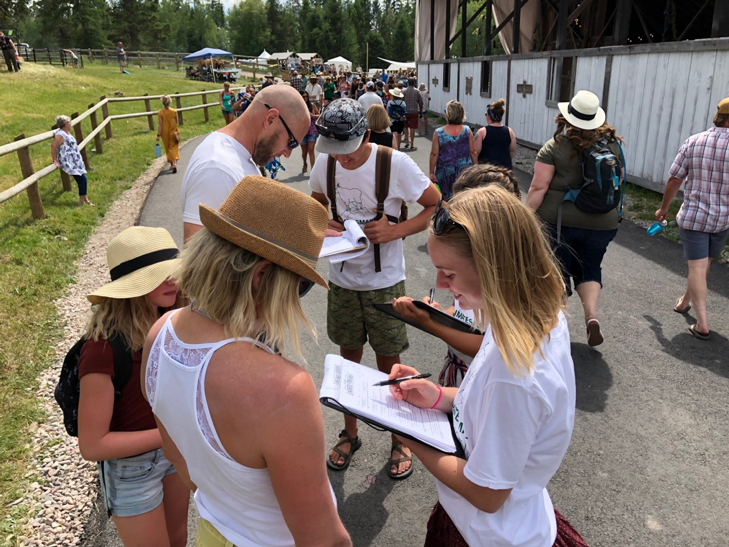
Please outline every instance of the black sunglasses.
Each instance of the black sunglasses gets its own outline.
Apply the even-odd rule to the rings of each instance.
[[[301,298],[307,294],[314,286],[315,282],[308,279],[302,277],[299,284],[299,298]]]
[[[333,138],[340,141],[346,141],[350,140],[353,133],[361,124],[367,120],[366,116],[364,116],[350,128],[350,124],[344,123],[321,125],[318,121],[314,124],[319,135],[329,138]]]
[[[289,138],[288,147],[290,151],[298,147],[300,143],[294,136],[279,111],[279,115],[278,117],[282,123],[288,134]],[[269,110],[274,108],[264,102],[264,106]]]
[[[444,234],[451,227],[456,227],[465,230],[465,228],[460,224],[451,219],[447,209],[443,206],[443,198],[440,198],[437,204],[432,218],[434,234],[438,236]]]

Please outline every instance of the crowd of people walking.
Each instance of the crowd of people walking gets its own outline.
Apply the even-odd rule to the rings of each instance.
[[[88,296],[93,307],[79,358],[78,444],[84,458],[97,461],[104,500],[125,545],[185,545],[188,495],[192,491],[200,516],[196,545],[350,545],[326,471],[344,472],[362,445],[356,418],[345,413],[341,432],[325,452],[324,424],[312,377],[287,357],[301,357],[300,330],[314,332],[300,300],[315,283],[328,290],[326,333],[345,359],[360,363],[366,343],[374,350],[376,367],[391,379],[409,378],[390,387],[392,398],[449,414],[462,455],[445,454],[393,433],[386,468],[391,480],[405,480],[414,472],[414,455],[435,480],[439,498],[427,526],[426,546],[586,546],[579,534],[553,506],[546,488],[568,449],[574,424],[576,389],[565,306],[574,289],[582,303],[587,345],[595,347],[606,341],[599,319],[603,256],[618,230],[627,168],[618,129],[610,125],[595,93],[580,91],[559,106],[554,135],[538,150],[532,182],[524,201],[512,168],[517,135],[503,122],[507,106],[502,98],[486,106],[484,125],[474,133],[458,100],[445,104],[445,123],[433,132],[428,174],[411,157],[417,131],[427,136],[430,94],[413,76],[364,79],[350,73],[312,74],[306,79],[294,71],[289,85],[267,85],[234,94],[227,82],[218,97],[226,124],[198,145],[185,171],[181,191],[185,247],[181,254],[165,229],[135,227],[122,232],[109,244],[107,259],[112,281]],[[689,273],[686,291],[674,305],[678,314],[696,308],[695,338],[708,339],[706,273],[729,235],[729,98],[719,104],[714,128],[686,140],[674,163],[657,220],[663,221],[681,183],[686,180],[685,199],[678,217]],[[437,323],[406,294],[404,238],[424,231],[437,288],[450,292],[454,301],[443,304],[423,295],[422,301],[473,327],[466,333]],[[420,370],[407,364],[408,335],[404,321],[373,310],[384,302],[444,342],[442,371],[436,382],[413,378]],[[348,220],[358,223],[371,245],[364,253],[329,269],[327,280],[315,270],[324,237],[340,237]],[[51,153],[56,164],[78,180],[80,201],[87,202],[85,171],[66,116],[59,116]],[[261,176],[259,168],[277,157],[289,157],[300,145],[311,196]],[[164,95],[157,129],[174,173],[179,158],[176,113]],[[131,365],[126,386],[116,386],[118,347]],[[417,215],[407,215],[408,202],[422,206]]]

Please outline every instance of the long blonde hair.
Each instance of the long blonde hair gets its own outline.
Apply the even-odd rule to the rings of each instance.
[[[533,370],[535,352],[542,354],[541,343],[556,324],[558,313],[564,306],[564,282],[537,216],[510,193],[496,185],[465,190],[457,194],[446,206],[451,219],[464,228],[450,227],[441,235],[435,235],[431,222],[431,237],[449,246],[460,256],[474,261],[480,280],[480,291],[484,307],[481,311],[481,327],[487,317],[501,355],[510,371],[516,375],[523,373],[529,374]]]
[[[92,307],[92,314],[86,326],[85,337],[96,341],[103,339],[109,339],[115,334],[121,335],[132,352],[141,351],[149,331],[162,314],[169,310],[185,305],[186,299],[178,292],[177,302],[172,307],[165,309],[159,309],[145,296],[124,299],[104,298],[102,302]]]
[[[296,356],[302,357],[299,339],[299,325],[301,324],[315,337],[315,329],[303,310],[298,293],[300,276],[273,263],[262,278],[258,290],[253,288],[254,272],[263,259],[257,255],[239,247],[204,228],[191,239],[182,254],[179,267],[171,276],[197,309],[224,325],[226,335],[237,338],[247,337],[263,341],[270,347],[282,350],[285,344],[287,331]]]

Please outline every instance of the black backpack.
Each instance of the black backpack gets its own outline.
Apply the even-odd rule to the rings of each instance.
[[[406,120],[406,110],[404,104],[401,99],[400,102],[396,103],[392,101],[389,103],[392,109],[391,122],[395,123]]]
[[[617,208],[621,221],[623,209],[622,203],[625,186],[625,160],[622,148],[617,140],[616,142],[620,151],[620,158],[610,149],[608,141],[604,136],[588,148],[581,152],[582,185],[578,188],[572,187],[561,177],[565,187],[565,195],[563,202],[571,200],[580,211],[592,214],[605,214]],[[559,243],[561,230],[562,204],[558,208],[557,232],[557,240]]]
[[[68,434],[74,437],[78,437],[78,410],[80,394],[80,388],[78,372],[81,348],[87,341],[86,337],[82,337],[73,346],[65,356],[54,394],[55,398],[63,413],[65,427]],[[114,357],[114,375],[113,382],[115,397],[115,403],[119,400],[122,390],[130,379],[133,365],[133,353],[129,349],[122,335],[115,334],[106,341],[112,346]]]

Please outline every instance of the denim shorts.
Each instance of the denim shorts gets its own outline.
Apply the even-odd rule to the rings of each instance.
[[[168,475],[176,472],[175,468],[164,456],[162,449],[157,449],[131,457],[108,460],[98,463],[101,486],[105,504],[110,516],[125,517],[137,516],[151,511],[160,505],[163,499],[163,490],[162,479]]]
[[[561,231],[561,241],[557,245],[557,225],[547,224],[552,239],[551,244],[556,257],[559,263],[564,280],[567,294],[572,295],[572,281],[575,288],[585,282],[598,282],[602,288],[601,263],[608,245],[614,238],[617,233],[617,229],[611,230],[596,230],[562,226]]]
[[[707,258],[714,258],[719,256],[726,242],[729,230],[713,233],[684,229],[679,227],[680,238],[684,248],[684,258],[687,260],[699,260]]]
[[[318,137],[318,133],[316,133],[312,135],[306,135],[302,140],[300,144],[305,145],[309,143],[315,143]]]

